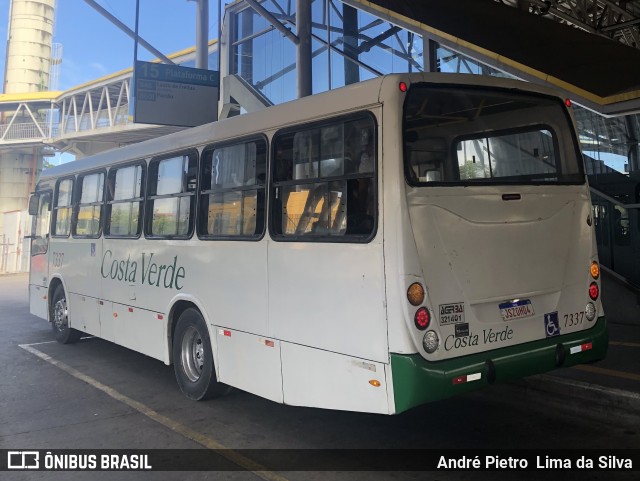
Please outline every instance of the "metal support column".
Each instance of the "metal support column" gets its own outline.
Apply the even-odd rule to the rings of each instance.
[[[359,59],[360,51],[358,47],[358,11],[353,7],[343,3],[343,20],[344,50],[348,57]],[[344,67],[345,85],[349,85],[360,81],[359,66],[345,57],[344,60]]]
[[[296,18],[297,36],[299,40],[297,47],[297,81],[298,99],[312,94],[312,59],[311,14],[311,0],[296,0]]]
[[[238,66],[236,73],[239,73],[249,84],[253,84],[253,65],[254,61],[253,54],[253,38],[250,38],[237,47],[239,51]],[[254,23],[254,11],[251,9],[245,9],[240,14],[241,32],[239,32],[239,37],[248,37],[253,33]]]
[[[423,56],[424,72],[436,72],[440,71],[438,63],[438,54],[437,56],[438,43],[429,37],[425,32],[423,35]]]
[[[208,69],[208,34],[209,12],[209,0],[198,0],[197,3],[196,28],[196,68]]]
[[[625,117],[625,121],[627,133],[627,141],[629,146],[628,153],[629,170],[632,172],[640,172],[640,124],[638,115],[631,114]],[[635,199],[635,202],[640,202],[640,199]]]

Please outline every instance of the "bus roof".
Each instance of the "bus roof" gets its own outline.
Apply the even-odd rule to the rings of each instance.
[[[508,88],[541,93],[548,95],[558,95],[553,90],[544,87],[521,81],[503,78],[464,74],[434,73],[414,73],[410,74],[392,74],[375,78],[330,91],[276,105],[257,112],[237,116],[107,151],[45,170],[41,175],[40,182],[63,176],[105,168],[138,159],[143,159],[213,142],[220,142],[229,139],[254,135],[332,115],[336,115],[356,109],[370,107],[381,102],[381,90],[385,82],[396,84],[402,81],[409,83],[425,82],[437,84],[466,85]]]

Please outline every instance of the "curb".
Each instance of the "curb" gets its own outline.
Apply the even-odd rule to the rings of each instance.
[[[602,422],[607,421],[622,424],[626,426],[640,426],[640,393],[633,392],[559,377],[547,374],[533,376],[511,383],[502,385],[502,389],[496,389],[494,395],[499,397],[503,395],[521,397],[529,403],[533,401],[539,405],[547,406],[551,405],[556,408],[571,411],[572,416],[578,414]]]

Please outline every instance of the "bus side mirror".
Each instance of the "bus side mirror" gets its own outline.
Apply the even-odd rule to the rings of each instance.
[[[37,215],[38,213],[39,201],[39,195],[35,194],[32,194],[29,200],[28,209],[28,213],[31,215]]]

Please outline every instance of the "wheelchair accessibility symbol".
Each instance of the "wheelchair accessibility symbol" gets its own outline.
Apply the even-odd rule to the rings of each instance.
[[[558,311],[550,313],[544,314],[545,333],[547,338],[557,336],[560,334],[560,330],[558,318]]]

